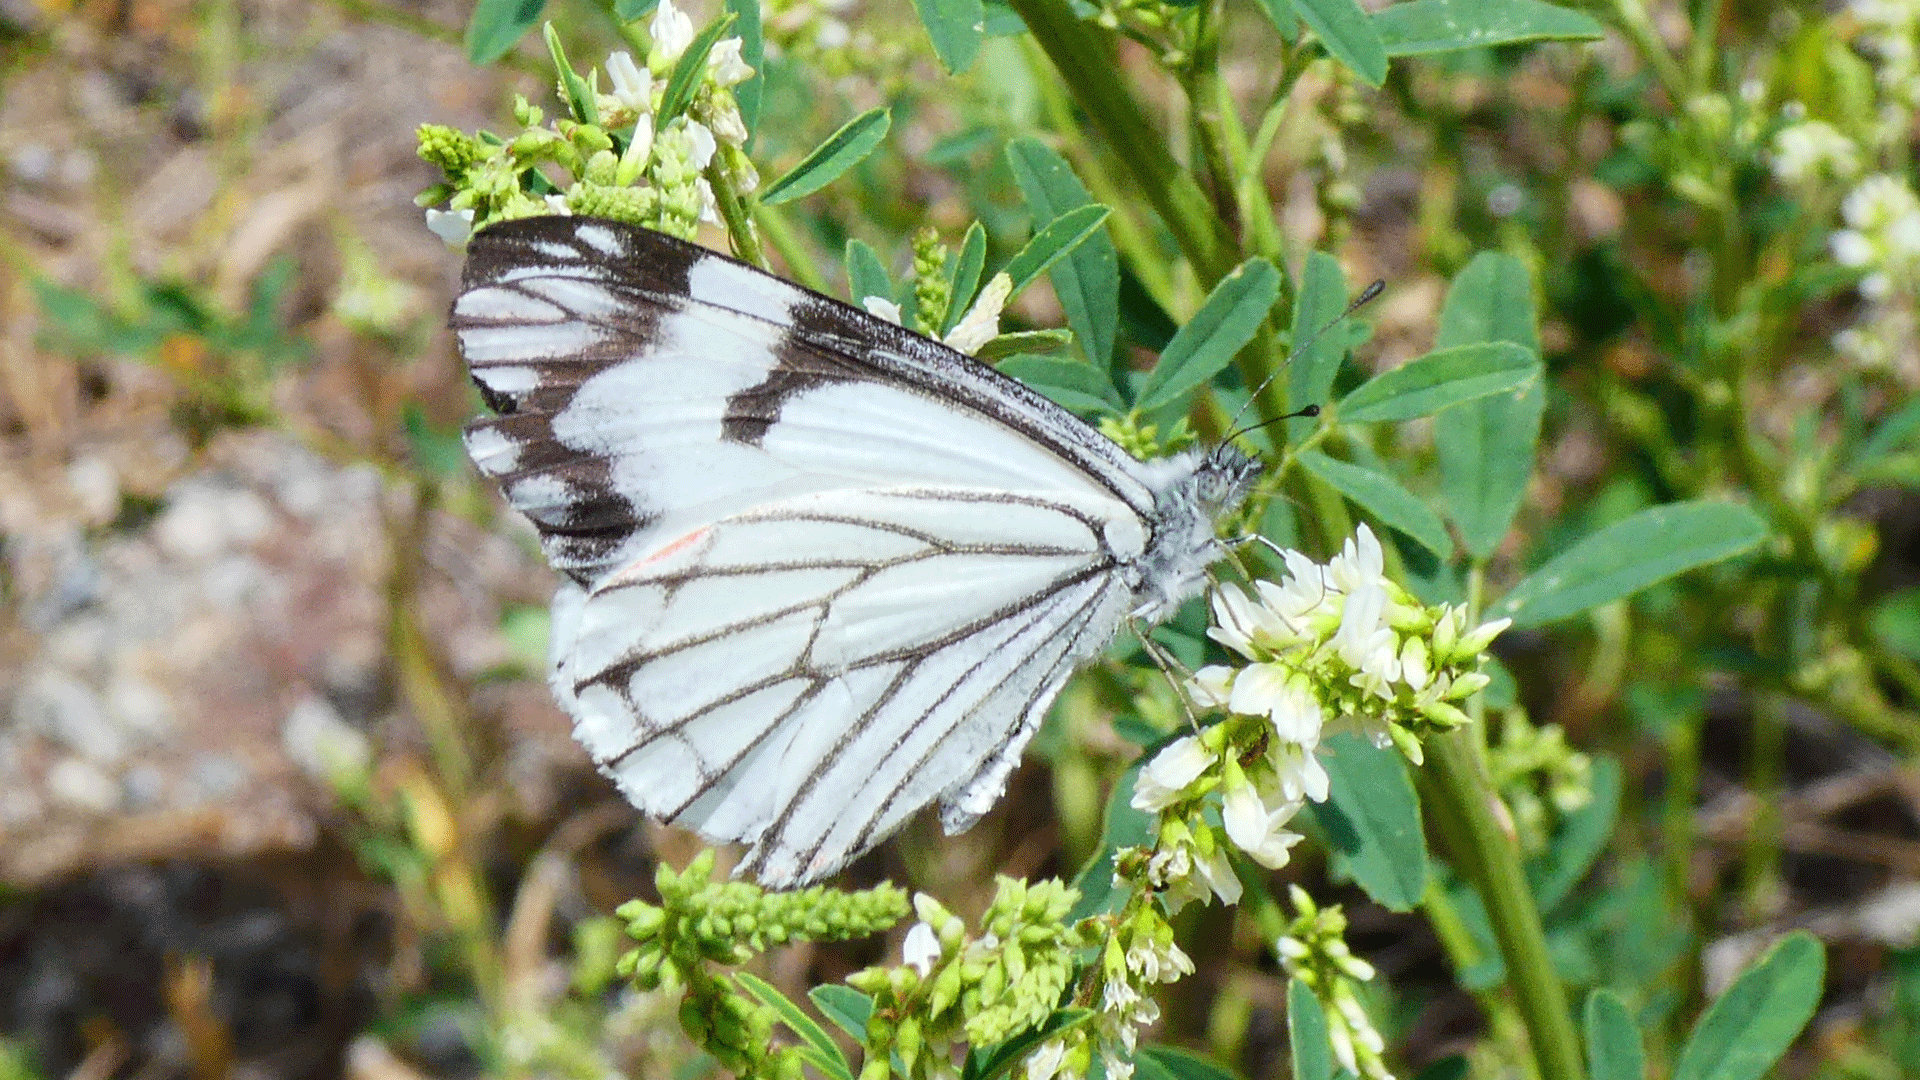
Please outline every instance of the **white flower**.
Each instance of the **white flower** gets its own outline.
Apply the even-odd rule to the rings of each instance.
[[[1303,675],[1278,664],[1255,664],[1236,675],[1229,706],[1232,711],[1249,715],[1266,715],[1273,724],[1276,736],[1281,740],[1311,749],[1318,745],[1325,720],[1325,709],[1314,693],[1310,681]]]
[[[903,960],[906,965],[915,969],[922,978],[929,976],[933,967],[942,957],[942,948],[933,926],[925,921],[918,921],[908,932],[903,943]]]
[[[1208,632],[1210,637],[1248,659],[1260,659],[1265,650],[1277,644],[1297,637],[1275,610],[1249,596],[1237,586],[1223,584],[1214,590],[1211,600],[1213,611],[1213,625]]]
[[[1223,823],[1229,839],[1257,862],[1271,870],[1285,866],[1290,856],[1289,849],[1303,837],[1282,827],[1300,810],[1300,801],[1284,799],[1272,804],[1250,785],[1244,785],[1225,794],[1222,815]]]
[[[999,317],[1010,295],[1013,283],[1008,274],[1002,272],[996,274],[982,290],[972,306],[945,337],[945,343],[956,350],[971,355],[999,335]]]
[[[1829,245],[1837,262],[1847,266],[1864,266],[1874,261],[1876,252],[1872,242],[1863,234],[1854,230],[1842,230],[1833,234],[1829,239]]]
[[[717,202],[713,193],[710,181],[706,177],[702,176],[695,179],[695,187],[701,207],[699,217],[701,221],[715,225],[721,224],[717,211]]]
[[[650,116],[652,109],[653,79],[650,70],[638,66],[629,53],[623,50],[611,53],[605,64],[611,87],[608,97],[638,116]]]
[[[718,42],[709,53],[708,64],[710,76],[715,84],[722,87],[730,87],[745,81],[753,76],[755,70],[743,61],[742,54],[742,38],[732,37]]]
[[[1110,1047],[1103,1045],[1101,1049],[1101,1058],[1108,1080],[1130,1080],[1134,1072],[1134,1064],[1130,1057],[1118,1055]]]
[[[1170,983],[1192,973],[1194,969],[1191,959],[1171,941],[1161,944],[1148,940],[1137,939],[1127,952],[1125,958],[1127,969],[1149,982]]]
[[[1041,1045],[1026,1058],[1025,1069],[1027,1080],[1049,1080],[1058,1075],[1065,1060],[1067,1048],[1063,1039],[1051,1039]]]
[[[1341,554],[1329,561],[1325,570],[1325,577],[1332,586],[1350,595],[1367,583],[1379,583],[1382,579],[1384,564],[1383,551],[1378,540],[1367,525],[1363,523],[1357,527],[1355,535],[1344,542]]]
[[[1310,748],[1300,744],[1275,741],[1269,747],[1268,756],[1277,774],[1280,793],[1287,800],[1306,799],[1317,802],[1325,801],[1329,791],[1330,779],[1316,753]]]
[[[565,193],[551,193],[544,196],[543,200],[552,214],[562,216],[570,216],[572,212]]]
[[[1131,983],[1123,979],[1110,978],[1104,982],[1101,1007],[1102,1011],[1130,1017],[1133,1009],[1142,999]]]
[[[471,236],[474,211],[470,208],[451,212],[434,209],[426,209],[425,216],[427,227],[449,247],[456,247],[464,243]]]
[[[721,142],[734,147],[743,147],[749,134],[745,126],[743,117],[737,107],[729,105],[725,107],[710,109],[705,115],[714,136]]]
[[[900,306],[892,301],[879,296],[868,296],[861,299],[861,306],[870,314],[897,325],[901,323],[902,315]]]
[[[1194,673],[1187,685],[1187,693],[1194,703],[1203,708],[1221,708],[1227,705],[1236,673],[1235,669],[1222,665],[1209,665]]]
[[[1216,761],[1213,753],[1205,748],[1196,736],[1184,736],[1164,748],[1140,772],[1131,801],[1132,808],[1149,811],[1159,811],[1179,799],[1183,790]]]
[[[695,36],[691,19],[675,7],[671,0],[661,0],[648,28],[654,46],[666,63],[673,63],[685,52]]]
[[[1848,180],[1859,172],[1861,165],[1860,153],[1853,141],[1824,121],[1810,120],[1782,128],[1775,136],[1771,154],[1773,173],[1783,182],[1796,185],[1828,177]]]
[[[711,130],[697,121],[687,120],[684,127],[685,142],[689,163],[693,169],[703,171],[708,167],[717,149],[717,142]],[[662,0],[664,6],[668,0]]]
[[[1196,858],[1194,862],[1195,876],[1202,880],[1213,895],[1226,905],[1236,904],[1242,895],[1243,887],[1234,871],[1225,851],[1216,849],[1212,855]],[[1202,897],[1196,893],[1195,899]]]

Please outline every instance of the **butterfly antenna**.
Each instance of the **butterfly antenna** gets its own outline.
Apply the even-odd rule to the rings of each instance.
[[[1308,349],[1335,326],[1375,299],[1384,291],[1385,279],[1375,279],[1338,315],[1328,320],[1292,348],[1281,371],[1290,365],[1293,359]],[[1221,441],[1226,442],[1237,436],[1283,420],[1318,415],[1318,405],[1310,405],[1300,411],[1242,429],[1233,428],[1258,399],[1260,394],[1282,373],[1277,369],[1254,389],[1247,402],[1231,417],[1228,426],[1231,433]]]

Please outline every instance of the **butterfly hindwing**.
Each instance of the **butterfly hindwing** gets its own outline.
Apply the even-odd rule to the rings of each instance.
[[[815,493],[777,502],[714,523],[574,596],[555,638],[556,689],[576,718],[576,734],[636,805],[715,838],[753,842],[760,876],[771,885],[818,877],[891,831],[911,812],[937,797],[949,803],[949,823],[968,822],[998,795],[1010,765],[1072,667],[1102,646],[1130,602],[1120,569],[1144,544],[1144,532],[1101,500],[983,492],[976,489],[919,488]]]

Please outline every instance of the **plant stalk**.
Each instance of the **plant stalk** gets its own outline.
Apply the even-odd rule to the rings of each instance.
[[[1523,872],[1517,844],[1495,815],[1496,797],[1474,732],[1463,728],[1427,741],[1426,800],[1441,836],[1447,839],[1453,864],[1476,887],[1484,903],[1507,968],[1509,987],[1526,1028],[1539,1075],[1546,1080],[1583,1080],[1583,1056],[1565,994],[1548,954],[1541,918]]]
[[[1064,0],[1010,0],[1085,112],[1113,148],[1115,159],[1127,166],[1135,186],[1159,214],[1206,285],[1212,287],[1241,261],[1236,243],[1214,211],[1208,197],[1171,154],[1165,134],[1157,130],[1120,79],[1120,68],[1114,53],[1098,29],[1080,20]]]

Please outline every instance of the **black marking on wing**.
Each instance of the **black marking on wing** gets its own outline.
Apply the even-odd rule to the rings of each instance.
[[[597,328],[598,340],[582,348],[539,359],[470,363],[470,376],[495,417],[474,420],[468,434],[493,433],[514,449],[511,468],[493,469],[479,462],[513,496],[515,483],[537,479],[561,486],[558,512],[531,514],[551,564],[585,585],[628,536],[648,525],[656,516],[614,485],[610,461],[561,443],[552,426],[585,381],[614,365],[645,355],[656,339],[660,323],[678,307],[662,300],[687,294],[690,267],[699,255],[683,251],[680,257],[612,260],[607,253],[579,239],[579,219],[543,216],[505,223],[480,231],[469,247],[462,292],[496,288],[565,313],[567,321]],[[528,269],[552,267],[551,277],[587,280],[617,301],[612,317],[596,318],[535,290]],[[456,307],[449,324],[456,333],[516,328],[527,323],[512,316],[493,318],[461,313]],[[490,386],[485,375],[490,368],[531,369],[538,377],[532,386],[508,391]]]
[[[760,383],[731,395],[726,402],[722,424],[723,437],[743,444],[759,446],[771,426],[778,422],[781,410],[787,400],[797,395],[832,383],[857,381],[857,377],[842,371],[830,370],[827,366],[808,363],[808,357],[782,349],[777,364]]]

